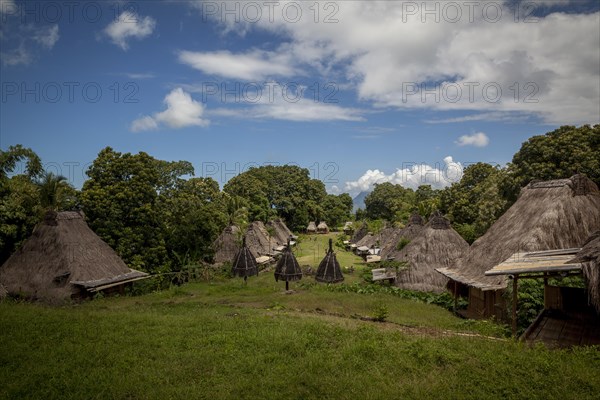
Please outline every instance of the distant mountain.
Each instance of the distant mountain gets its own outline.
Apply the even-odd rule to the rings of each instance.
[[[353,212],[355,212],[360,208],[364,210],[365,208],[365,203],[364,201],[367,196],[370,192],[364,191],[358,194],[353,200]]]

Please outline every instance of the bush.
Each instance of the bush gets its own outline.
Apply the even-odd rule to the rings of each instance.
[[[410,241],[408,238],[402,237],[398,243],[396,247],[396,250],[401,251],[404,247],[410,243]]]

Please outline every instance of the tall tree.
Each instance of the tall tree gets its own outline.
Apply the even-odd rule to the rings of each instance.
[[[390,221],[403,221],[407,220],[415,205],[415,194],[413,190],[409,188],[404,188],[403,186],[386,182],[387,183],[376,184],[374,190],[365,198],[366,212],[367,217],[371,219],[384,219]]]

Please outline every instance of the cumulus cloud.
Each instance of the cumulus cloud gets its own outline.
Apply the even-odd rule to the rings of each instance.
[[[452,2],[454,9],[448,10],[444,2],[405,2],[401,1],[337,2],[334,10],[337,23],[325,23],[321,14],[319,23],[314,23],[314,3],[279,1],[271,21],[268,7],[264,6],[260,20],[254,23],[236,23],[240,30],[262,29],[287,38],[288,42],[272,52],[278,54],[292,54],[293,60],[285,68],[320,66],[327,72],[336,67],[342,70],[346,79],[354,84],[359,98],[377,106],[408,109],[464,110],[486,113],[527,113],[551,124],[600,123],[597,106],[600,101],[599,75],[600,53],[589,50],[600,48],[600,13],[550,13],[551,9],[533,23],[515,22],[511,0],[492,2]],[[293,8],[302,7],[302,18],[291,23],[282,11],[289,5]],[[233,29],[218,14],[226,30]],[[500,7],[501,17],[495,21],[495,12]],[[459,7],[459,18],[455,19],[455,6]],[[495,6],[486,11],[486,4]],[[561,5],[567,4],[566,0],[560,0]]]
[[[458,140],[454,142],[460,146],[462,146],[486,147],[489,143],[489,139],[486,134],[482,132],[478,132],[471,135],[466,135],[460,136]]]
[[[117,19],[112,22],[104,29],[104,33],[111,39],[111,41],[125,51],[128,50],[129,46],[127,42],[130,38],[142,39],[152,34],[156,26],[156,21],[152,18],[148,16],[142,18],[134,12],[128,11],[124,11],[119,15]]]
[[[377,184],[388,182],[395,184],[399,184],[405,187],[415,189],[422,185],[431,185],[433,188],[440,189],[459,181],[462,178],[463,168],[460,162],[455,162],[451,156],[447,156],[442,163],[437,163],[434,165],[429,165],[425,163],[403,163],[402,168],[397,168],[395,172],[388,174],[377,169],[373,170],[367,170],[358,180],[346,182],[344,191],[353,192],[370,191]]]
[[[11,66],[24,65],[28,65],[35,61],[41,52],[51,50],[60,39],[59,28],[57,24],[46,26],[37,26],[33,24],[24,24],[12,25],[18,23],[18,19],[7,19],[6,24],[0,28],[0,41],[3,42],[1,47],[5,50],[0,52],[0,56],[3,65]],[[7,3],[1,6],[7,9]],[[13,45],[18,42],[18,47]]]
[[[180,62],[208,74],[229,78],[249,81],[256,80],[263,80],[267,78],[280,76],[287,77],[294,75],[296,70],[292,67],[292,60],[289,54],[254,50],[248,52],[235,54],[228,51],[204,52],[180,51],[178,57]]]
[[[204,112],[204,108],[202,104],[194,100],[189,93],[184,92],[182,88],[176,88],[167,95],[163,101],[167,107],[166,110],[156,113],[152,116],[147,115],[133,121],[130,126],[131,131],[136,132],[158,129],[161,124],[166,125],[171,128],[177,129],[194,126],[205,127],[209,125],[209,121],[203,117]]]

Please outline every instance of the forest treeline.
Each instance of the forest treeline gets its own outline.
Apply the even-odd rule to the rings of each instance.
[[[414,190],[390,183],[378,184],[365,200],[365,209],[352,214],[353,202],[348,194],[333,195],[327,193],[321,181],[310,178],[309,170],[295,166],[265,166],[251,169],[229,180],[222,189],[213,178],[195,177],[192,163],[185,161],[163,161],[143,152],[137,154],[121,153],[109,147],[102,150],[87,171],[88,178],[80,191],[73,188],[64,177],[45,172],[39,156],[31,149],[16,145],[0,152],[0,264],[30,235],[47,210],[83,210],[90,227],[118,253],[133,268],[155,273],[176,270],[188,262],[211,261],[213,254],[212,243],[225,226],[233,224],[243,227],[252,221],[282,218],[292,230],[303,231],[310,221],[326,221],[330,227],[336,227],[351,219],[368,220],[375,229],[385,223],[404,224],[411,213],[416,211],[427,217],[436,208],[448,216],[456,230],[470,243],[482,234],[516,199],[521,188],[530,181],[566,178],[576,173],[583,173],[600,185],[600,125],[579,127],[565,126],[544,135],[534,136],[524,143],[508,165],[503,168],[484,163],[476,163],[465,168],[461,180],[441,190],[435,190],[426,184]],[[21,162],[26,168],[17,168]]]

